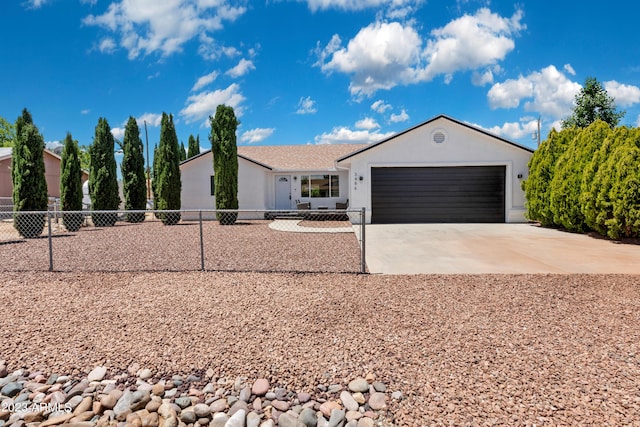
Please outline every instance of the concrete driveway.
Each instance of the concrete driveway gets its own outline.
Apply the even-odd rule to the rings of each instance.
[[[366,229],[366,260],[370,273],[397,274],[422,274],[456,273],[463,274],[490,273],[563,273],[640,274],[640,245],[622,244],[602,239],[544,228],[531,224],[409,224],[405,225],[368,225]]]

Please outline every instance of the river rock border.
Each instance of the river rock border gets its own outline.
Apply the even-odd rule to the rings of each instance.
[[[73,425],[77,427],[267,427],[388,427],[394,425],[389,403],[404,398],[400,391],[390,392],[384,383],[376,380],[375,374],[370,373],[364,377],[356,377],[345,384],[317,384],[308,392],[290,390],[270,383],[265,377],[249,380],[246,376],[230,379],[213,377],[213,371],[189,375],[155,376],[151,370],[134,365],[122,373],[110,373],[106,366],[98,366],[83,378],[29,371],[22,369],[9,373],[4,363],[0,362],[0,427],[43,427],[61,425]]]

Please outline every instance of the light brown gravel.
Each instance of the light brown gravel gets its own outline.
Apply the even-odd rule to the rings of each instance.
[[[401,390],[407,398],[399,402],[389,399],[389,412],[398,425],[637,425],[640,415],[640,276],[539,275],[425,276],[379,276],[326,274],[194,273],[3,273],[0,288],[0,329],[2,333],[0,359],[7,359],[10,369],[24,368],[60,373],[87,373],[96,366],[107,365],[112,373],[125,371],[134,361],[160,375],[212,368],[216,376],[266,378],[272,383],[311,393],[316,384],[343,383],[371,372],[391,391]]]
[[[268,227],[269,221],[240,221],[234,226],[222,226],[216,221],[203,221],[203,238],[205,270],[281,272],[299,271],[306,272],[361,272],[360,247],[354,233],[299,233],[274,230]],[[54,271],[196,271],[201,269],[199,222],[184,222],[171,226],[165,226],[159,221],[148,220],[143,223],[135,224],[119,222],[113,227],[84,227],[76,233],[56,232],[52,239]],[[4,224],[4,228],[0,228],[0,271],[49,271],[49,249],[46,231],[40,239],[20,239],[10,225]]]

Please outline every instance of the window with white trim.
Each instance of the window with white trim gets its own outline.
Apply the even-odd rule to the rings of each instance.
[[[339,190],[339,175],[303,175],[301,178],[301,197],[320,198],[336,198],[340,197]]]

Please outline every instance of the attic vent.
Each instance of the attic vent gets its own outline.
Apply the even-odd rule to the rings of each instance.
[[[446,138],[444,133],[439,131],[433,134],[433,140],[434,142],[439,144],[444,142]]]

